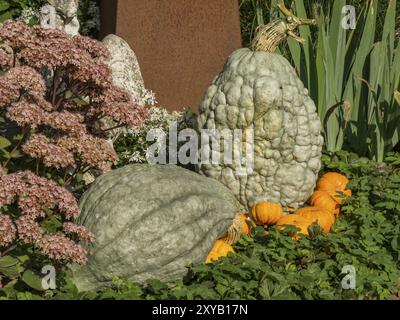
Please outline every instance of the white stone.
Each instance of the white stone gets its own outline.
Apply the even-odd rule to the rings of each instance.
[[[154,105],[155,101],[155,98],[152,92],[145,89],[144,83],[139,64],[136,55],[127,42],[123,39],[113,34],[110,34],[103,39],[103,44],[107,47],[111,54],[111,59],[107,62],[112,71],[113,81],[115,85],[126,90],[138,105]]]

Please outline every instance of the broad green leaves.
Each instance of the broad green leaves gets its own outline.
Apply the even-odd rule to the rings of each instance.
[[[31,270],[26,270],[22,275],[22,281],[29,286],[29,287],[38,291],[44,291],[42,284],[42,277],[38,275],[34,272]]]
[[[17,277],[19,275],[21,271],[19,264],[19,260],[13,257],[9,256],[2,256],[4,257],[0,257],[0,275],[5,276],[3,277],[13,278]]]

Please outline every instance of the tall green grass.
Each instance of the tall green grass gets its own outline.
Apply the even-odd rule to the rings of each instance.
[[[345,30],[342,26],[342,9],[346,4],[345,0],[326,1],[323,5],[310,6],[311,1],[295,0],[292,7],[297,16],[306,17],[312,11],[318,21],[318,28],[306,26],[299,28],[300,36],[306,40],[302,45],[292,39],[288,40],[288,54],[285,49],[283,53],[291,59],[300,77],[305,84],[317,106],[318,112],[324,124],[325,146],[328,151],[336,151],[347,148],[377,161],[383,161],[385,153],[390,152],[400,140],[400,50],[398,38],[396,34],[396,0],[387,0],[383,26],[379,28],[378,7],[378,0],[365,0],[358,7],[356,29]],[[261,5],[259,9],[269,10],[270,20],[277,16],[276,5],[280,0],[268,0],[269,6],[263,5],[264,1],[254,1],[254,6]]]
[[[391,151],[400,139],[399,133],[400,127],[400,106],[396,97],[396,93],[399,89],[400,77],[400,48],[395,36],[396,5],[395,0],[390,0],[387,9],[381,39],[375,43],[378,2],[373,0],[367,0],[358,14],[356,28],[347,30],[342,27],[342,8],[346,5],[346,0],[335,0],[328,21],[322,9],[319,18],[317,39],[313,44],[310,27],[303,27],[300,31],[301,36],[307,41],[301,46],[290,38],[288,44],[294,64],[304,82],[309,89],[311,95],[318,107],[318,113],[324,121],[324,127],[327,151],[337,151],[343,148],[348,148],[355,151],[361,155],[366,155],[377,161],[383,161],[385,153]],[[295,1],[294,8],[299,17],[306,14],[303,1]]]

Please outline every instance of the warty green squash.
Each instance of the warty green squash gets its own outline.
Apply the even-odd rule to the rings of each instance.
[[[242,204],[249,208],[256,203],[262,201],[280,203],[286,212],[300,208],[313,192],[321,164],[321,155],[323,140],[321,133],[321,123],[314,103],[296,72],[287,59],[281,55],[274,52],[280,43],[290,36],[302,41],[293,31],[302,24],[315,24],[314,20],[301,19],[296,17],[281,4],[279,8],[287,17],[286,21],[278,20],[259,28],[251,49],[243,48],[236,51],[228,58],[223,70],[214,80],[207,90],[200,106],[196,124],[197,130],[206,129],[219,131],[242,129],[252,129],[254,138],[254,165],[253,172],[243,175],[237,175],[235,163],[226,165],[222,161],[218,164],[200,163],[197,167],[198,172],[221,182],[230,188]],[[242,139],[243,150],[252,150],[246,139]],[[221,135],[220,145],[223,146],[223,139]],[[220,150],[220,159],[224,156]],[[212,152],[219,152],[212,147]]]

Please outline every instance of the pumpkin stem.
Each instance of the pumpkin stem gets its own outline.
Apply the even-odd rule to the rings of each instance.
[[[269,23],[265,25],[260,25],[256,30],[256,34],[252,42],[252,49],[256,51],[275,52],[279,45],[284,41],[290,36],[300,43],[304,43],[305,40],[297,35],[293,32],[300,26],[305,25],[316,25],[317,21],[314,19],[306,19],[300,18],[296,16],[288,9],[286,7],[283,1],[278,5],[278,8],[286,18],[285,21],[281,19],[276,20]]]
[[[244,226],[243,227],[243,222],[240,218],[236,217],[235,217],[231,225],[226,233],[223,237],[222,240],[227,243],[231,245],[237,241],[239,240],[242,235],[243,230]]]

